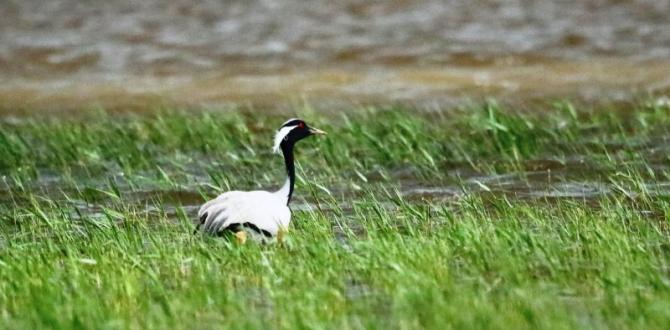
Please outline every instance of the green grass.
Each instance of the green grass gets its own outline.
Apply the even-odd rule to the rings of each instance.
[[[538,328],[542,329],[607,328],[666,328],[670,321],[670,109],[643,101],[620,108],[577,109],[564,102],[522,113],[493,104],[428,113],[398,107],[354,109],[343,114],[319,114],[304,108],[297,113],[311,124],[330,132],[326,139],[309,139],[298,144],[299,177],[290,234],[284,245],[235,245],[220,239],[191,235],[195,209],[206,198],[229,189],[274,188],[283,182],[282,160],[269,152],[273,134],[286,115],[254,113],[246,110],[188,112],[173,110],[118,117],[97,111],[66,119],[31,117],[2,121],[0,132],[0,328],[292,328]],[[596,195],[550,195],[571,182],[607,187]],[[449,192],[413,193],[415,188],[450,188]]]

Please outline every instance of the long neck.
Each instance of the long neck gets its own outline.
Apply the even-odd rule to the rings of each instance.
[[[293,152],[293,143],[284,143],[281,147],[285,163],[288,178],[287,179],[288,188],[287,199],[287,205],[290,203],[292,194],[294,189],[295,177],[294,155]]]

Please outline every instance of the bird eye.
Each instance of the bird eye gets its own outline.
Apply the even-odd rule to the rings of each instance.
[[[298,125],[299,128],[304,128],[305,127],[305,123],[304,122],[300,122]]]

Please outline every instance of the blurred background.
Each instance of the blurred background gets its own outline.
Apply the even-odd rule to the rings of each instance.
[[[203,106],[227,104],[249,104],[260,107],[283,107],[307,100],[318,107],[373,103],[406,103],[429,107],[441,107],[488,97],[519,104],[540,100],[563,98],[593,102],[625,100],[641,95],[669,93],[670,85],[670,0],[595,0],[533,1],[529,0],[373,1],[158,1],[1,0],[0,5],[0,107],[5,111],[71,109],[92,106],[137,110],[152,105]]]

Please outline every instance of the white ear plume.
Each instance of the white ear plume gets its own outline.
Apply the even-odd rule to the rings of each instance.
[[[297,125],[293,125],[295,126],[290,126],[282,127],[276,134],[274,138],[273,152],[275,153],[279,153],[281,149],[280,150],[280,145],[283,139],[288,135],[290,131],[297,127]]]

